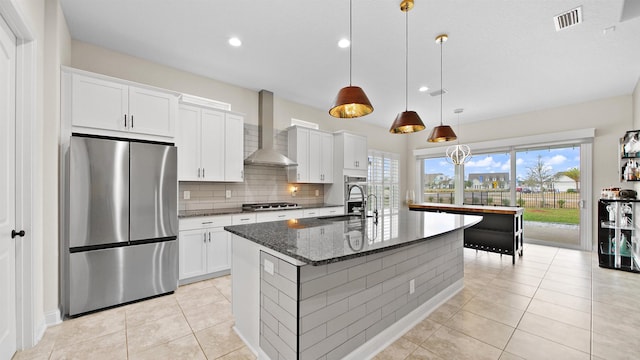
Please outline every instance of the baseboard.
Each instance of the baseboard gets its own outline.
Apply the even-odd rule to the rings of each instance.
[[[349,360],[355,360],[370,359],[386,348],[423,320],[435,310],[464,288],[464,280],[460,279],[446,288],[442,291],[396,322],[387,328],[360,347],[348,354],[344,359]]]
[[[258,360],[269,359],[268,357],[266,358],[262,356],[259,355],[264,353],[261,349],[257,349],[259,350],[259,352],[254,349],[243,335],[241,332],[239,332],[235,325],[232,328],[236,334],[243,342],[246,347],[256,356]]]
[[[46,327],[52,326],[55,325],[60,324],[62,321],[60,309],[57,309],[52,311],[45,313],[45,323]]]

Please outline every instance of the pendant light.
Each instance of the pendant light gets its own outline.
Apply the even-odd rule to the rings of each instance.
[[[455,165],[463,165],[466,161],[470,160],[472,156],[470,147],[467,145],[459,145],[459,139],[456,145],[448,147],[446,150],[447,161]],[[454,113],[458,115],[458,128],[459,126],[459,114],[463,112],[462,108],[454,109]]]
[[[451,127],[447,125],[443,125],[442,118],[444,89],[442,86],[443,81],[442,70],[443,66],[442,55],[443,51],[442,49],[443,45],[448,39],[447,34],[442,34],[437,36],[435,40],[440,46],[441,58],[440,56],[441,69],[440,76],[441,80],[440,109],[440,125],[434,128],[431,133],[427,141],[430,142],[445,142],[449,141],[456,140],[457,136]]]
[[[339,118],[354,118],[364,116],[373,112],[373,107],[364,91],[359,86],[352,86],[351,79],[352,81],[352,0],[350,0],[350,6],[349,13],[350,17],[349,24],[349,39],[350,43],[349,48],[349,86],[343,88],[339,91],[333,104],[329,112],[331,116]]]
[[[408,111],[408,35],[408,12],[413,8],[414,0],[403,0],[400,4],[400,10],[405,13],[405,30],[406,34],[405,41],[406,39],[405,48],[405,111],[398,114],[393,123],[389,131],[395,134],[401,134],[417,132],[425,129],[425,126],[416,111]]]

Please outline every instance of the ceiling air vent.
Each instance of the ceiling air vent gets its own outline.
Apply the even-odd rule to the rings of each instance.
[[[582,6],[578,7],[558,15],[554,17],[554,21],[556,32],[578,24],[582,22]]]
[[[449,90],[442,88],[444,89],[440,89],[432,92],[431,91],[430,96],[436,97],[434,96],[440,96],[447,93],[448,91]]]

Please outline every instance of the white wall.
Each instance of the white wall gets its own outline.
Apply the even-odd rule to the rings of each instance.
[[[532,112],[501,118],[461,125],[458,134],[462,143],[469,143],[502,139],[588,128],[596,128],[593,150],[593,195],[591,204],[597,215],[597,201],[600,195],[601,188],[610,186],[629,187],[629,185],[621,183],[618,177],[618,148],[619,138],[623,136],[626,131],[634,127],[632,109],[632,95],[627,95]],[[415,166],[408,166],[408,172],[409,186],[415,186]],[[411,148],[419,149],[428,147],[424,143],[418,142],[416,137],[412,137]],[[597,236],[597,229],[594,221],[594,236]]]
[[[59,305],[59,291],[58,260],[59,256],[58,225],[58,192],[59,152],[58,147],[60,128],[60,65],[70,65],[71,47],[71,40],[69,31],[60,5],[59,0],[45,0],[45,7],[44,79],[43,118],[43,131],[42,154],[43,176],[42,193],[43,219],[43,247],[43,284],[44,300],[43,309],[48,322],[55,321]]]
[[[638,79],[638,81],[635,87],[634,91],[632,95],[633,111],[634,124],[633,129],[640,129],[640,79]]]

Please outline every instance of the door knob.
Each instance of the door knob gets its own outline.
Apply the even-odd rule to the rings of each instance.
[[[12,230],[11,237],[14,238],[18,236],[23,237],[25,236],[25,232],[26,231],[22,230],[18,232],[17,232],[14,230]]]

